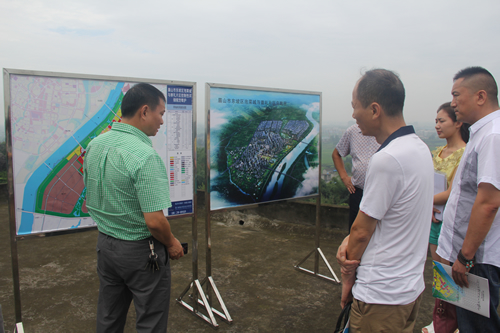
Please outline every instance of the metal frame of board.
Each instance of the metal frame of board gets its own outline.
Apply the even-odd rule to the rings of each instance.
[[[6,142],[8,158],[8,197],[11,252],[14,294],[15,316],[16,323],[22,324],[22,311],[21,302],[19,266],[17,242],[22,239],[27,239],[42,234],[49,235],[57,235],[96,229],[96,226],[67,230],[55,231],[26,235],[17,235],[17,229],[15,213],[16,208],[15,203],[14,189],[11,116],[10,79],[10,75],[18,75],[63,78],[90,80],[113,81],[136,83],[143,83],[169,85],[183,86],[192,88],[192,112],[193,116],[192,121],[192,131],[193,199],[193,212],[187,214],[168,216],[169,219],[174,219],[192,216],[192,244],[193,280],[197,280],[198,270],[198,247],[196,210],[197,200],[196,192],[197,188],[196,183],[196,83],[194,82],[138,78],[111,76],[67,73],[51,72],[29,70],[7,69],[3,68],[5,116]]]

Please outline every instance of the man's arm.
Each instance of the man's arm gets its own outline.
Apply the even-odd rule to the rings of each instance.
[[[339,176],[346,187],[351,194],[355,193],[355,188],[352,183],[351,181],[351,177],[349,177],[346,171],[344,163],[341,156],[338,151],[336,147],[332,154],[332,159],[339,175]]]
[[[147,226],[153,237],[165,245],[167,249],[170,259],[178,259],[184,255],[182,247],[180,243],[174,236],[171,231],[170,225],[166,217],[164,216],[163,211],[158,211],[154,212],[148,213],[143,213]]]
[[[360,260],[375,230],[378,221],[375,219],[367,215],[360,210],[351,228],[351,231],[349,241],[347,248],[347,259],[352,260]]]
[[[500,206],[500,190],[491,184],[487,183],[480,183],[478,189],[475,201],[473,205],[466,235],[462,247],[462,253],[466,259],[471,260],[475,255],[477,250],[487,235],[489,231]],[[460,263],[459,260],[455,260],[452,270],[452,275],[455,282],[462,287],[469,287],[468,281],[465,274],[468,270],[465,266]]]
[[[356,277],[356,272],[353,268],[354,264],[358,263],[362,256],[376,228],[377,220],[367,215],[360,210],[352,226],[350,235],[343,242],[337,254],[337,259],[342,268],[341,272],[342,278],[342,287],[341,306],[344,307],[346,303],[352,300],[352,290]],[[343,252],[345,248],[345,255]]]

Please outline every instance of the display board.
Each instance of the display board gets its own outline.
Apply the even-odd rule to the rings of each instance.
[[[208,84],[207,91],[210,108],[207,118],[209,123],[210,207],[213,210],[314,195],[318,194],[320,172],[319,167],[319,146],[321,103],[321,93]]]
[[[138,82],[150,83],[163,92],[167,100],[164,124],[156,136],[152,137],[153,146],[164,162],[169,173],[172,207],[165,212],[166,216],[184,215],[193,213],[194,178],[193,165],[193,134],[195,110],[193,103],[195,99],[195,83],[59,73],[38,72],[4,69],[6,111],[7,133],[11,138],[12,149],[13,185],[17,236],[95,226],[86,207],[86,189],[83,182],[83,171],[82,166],[87,146],[93,138],[111,129],[112,122],[121,122],[121,101],[129,89]]]

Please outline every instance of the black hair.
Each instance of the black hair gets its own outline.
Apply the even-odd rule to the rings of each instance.
[[[442,110],[445,111],[455,124],[457,122],[457,118],[455,113],[454,108],[451,107],[451,102],[448,102],[443,104],[438,108],[437,113]],[[460,133],[462,140],[466,143],[468,143],[470,132],[469,134],[469,129],[470,125],[462,122],[462,126],[460,128]]]
[[[391,117],[397,116],[402,114],[405,97],[405,90],[403,84],[399,78],[398,75],[391,71],[383,69],[374,69],[366,72],[360,80],[358,84],[357,93],[357,98],[365,109],[369,104],[375,102],[379,104],[384,110],[386,114]]]
[[[461,70],[454,75],[453,81],[463,78],[464,82],[467,81],[466,85],[475,92],[482,90],[486,91],[488,98],[492,101],[498,103],[498,88],[495,80],[491,73],[487,70],[482,67],[476,66],[468,67]]]
[[[145,105],[149,107],[154,110],[159,104],[161,100],[165,101],[165,97],[163,93],[155,87],[149,84],[145,83],[140,83],[133,86],[125,95],[122,101],[121,107],[122,117],[127,118],[133,117],[140,108]]]

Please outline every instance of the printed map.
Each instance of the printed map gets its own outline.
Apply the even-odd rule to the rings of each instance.
[[[95,225],[86,208],[86,189],[83,182],[83,171],[82,167],[87,145],[95,137],[111,129],[112,122],[121,122],[121,112],[120,107],[124,94],[132,87],[133,83],[111,81],[64,78],[10,74],[10,95],[13,156],[14,188],[16,211],[17,234],[21,235],[91,226]],[[164,126],[155,137],[151,137],[153,145],[167,165],[168,156],[167,147],[166,126]],[[156,86],[167,96],[167,85]],[[190,201],[183,198],[184,205],[189,205]],[[171,174],[172,179],[177,175]]]

